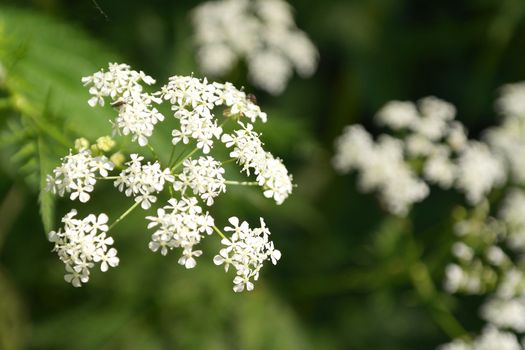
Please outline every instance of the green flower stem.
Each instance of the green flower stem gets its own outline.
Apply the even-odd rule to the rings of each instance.
[[[221,162],[222,165],[227,164],[233,162],[237,160],[237,158],[231,158],[231,159],[224,161]]]
[[[428,267],[421,258],[421,250],[412,234],[412,230],[409,226],[407,229],[408,243],[411,255],[415,258],[409,269],[409,277],[416,291],[422,302],[426,304],[436,324],[452,339],[461,337],[468,338],[468,333],[452,313],[435,286]]]
[[[227,239],[227,238],[218,227],[214,225],[213,228],[216,233],[220,235],[223,239]]]
[[[117,176],[108,176],[106,177],[95,177],[96,180],[115,180],[121,177]]]
[[[174,165],[170,169],[172,172],[180,166],[184,161],[185,160],[190,157],[196,152],[198,151],[198,148],[196,146],[191,152],[184,157]],[[228,118],[224,120],[224,121],[218,126],[222,128],[222,126],[229,120]]]
[[[140,202],[136,202],[129,208],[118,218],[110,225],[108,231],[110,230],[126,217],[128,215],[140,204]]]
[[[169,168],[171,164],[172,163],[175,152],[175,147],[176,149],[175,145],[173,145],[171,151],[168,163],[167,163]]]
[[[153,147],[153,145],[152,147],[149,143],[146,145],[147,147],[151,152],[155,159],[159,159],[159,158]]]
[[[260,185],[256,182],[254,181],[249,182],[247,181],[239,182],[241,181],[235,181],[227,180],[226,179],[225,184],[229,185],[233,185],[250,186],[256,186]]]
[[[180,166],[184,161],[185,160],[190,157],[196,152],[200,149],[196,147],[193,150],[179,161],[170,169],[172,172]]]
[[[416,263],[410,270],[410,276],[415,289],[420,297],[429,307],[431,315],[438,326],[452,339],[462,337],[466,337],[468,334],[464,328],[454,316],[437,292],[431,279],[430,274],[426,265],[422,263]]]

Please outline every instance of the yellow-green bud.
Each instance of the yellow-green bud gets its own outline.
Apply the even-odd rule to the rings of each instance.
[[[84,138],[77,138],[74,142],[74,148],[78,151],[89,148],[90,145],[88,140]]]
[[[115,146],[116,142],[109,136],[102,136],[97,139],[97,145],[100,150],[104,152],[108,152],[109,151]]]
[[[110,160],[116,167],[120,167],[124,163],[125,159],[124,155],[120,152],[116,152],[110,156]]]

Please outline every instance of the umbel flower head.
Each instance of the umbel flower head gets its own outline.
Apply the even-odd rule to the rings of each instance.
[[[448,190],[454,189],[464,194],[466,201],[465,205],[456,207],[452,213],[454,241],[451,247],[451,259],[444,271],[444,288],[446,292],[485,296],[479,315],[487,322],[478,336],[459,338],[441,346],[438,350],[484,350],[495,349],[516,350],[523,349],[523,342],[517,337],[525,332],[525,223],[525,157],[525,83],[517,83],[504,86],[496,105],[503,118],[502,124],[486,131],[479,140],[468,140],[465,128],[455,118],[456,111],[453,105],[433,97],[427,97],[415,103],[404,101],[390,101],[376,115],[376,123],[387,128],[387,134],[383,134],[375,139],[360,125],[347,126],[336,142],[336,153],[333,160],[334,167],[342,173],[357,171],[360,188],[365,191],[375,191],[387,210],[397,215],[408,215],[413,204],[425,198],[433,185]]]
[[[68,193],[71,200],[89,201],[97,183],[101,181],[112,181],[116,190],[133,199],[131,207],[110,225],[107,214],[89,215],[83,220],[76,219],[75,208],[63,218],[64,228],[49,233],[49,240],[55,244],[54,249],[66,266],[66,280],[78,288],[89,280],[89,272],[95,263],[100,263],[102,272],[119,264],[116,248],[108,248],[114,241],[106,233],[138,207],[148,211],[157,205],[156,215],[146,215],[147,229],[153,230],[149,246],[150,250],[165,255],[173,249],[181,249],[179,263],[189,269],[194,268],[199,257],[205,253],[196,247],[204,237],[217,233],[225,247],[212,260],[217,264],[223,264],[226,271],[230,265],[235,268],[234,291],[252,290],[265,260],[269,260],[275,265],[282,254],[275,248],[263,219],[259,228],[250,229],[246,222],[236,226],[239,221],[235,216],[229,219],[231,225],[223,231],[216,226],[214,218],[203,208],[212,206],[218,196],[227,191],[228,186],[254,186],[262,188],[262,195],[281,205],[292,192],[292,178],[282,161],[264,149],[264,144],[255,129],[255,122],[266,122],[267,116],[246,94],[229,83],[218,83],[192,77],[174,76],[158,92],[146,92],[142,84],[152,85],[155,81],[144,73],[132,70],[128,65],[112,63],[107,71],[102,70],[82,79],[92,97],[88,102],[92,107],[108,103],[117,110],[117,115],[111,122],[114,134],[128,136],[155,159],[149,159],[141,152],[127,152],[123,148],[110,155],[117,142],[108,136],[101,136],[91,147],[88,140],[81,138],[74,143],[78,153],[70,152],[47,178],[47,189],[60,197]],[[155,106],[163,103],[169,104],[176,127],[167,131],[167,137],[171,138],[172,150],[163,150],[162,154],[171,154],[169,159],[160,159],[150,142],[157,125],[166,119]],[[173,156],[179,148],[181,154],[176,160]],[[232,176],[232,167],[238,169],[237,174]],[[252,181],[247,178],[239,180],[239,176],[253,177]],[[221,144],[222,153],[214,149]],[[221,154],[227,154],[226,159],[220,159]],[[109,174],[115,169],[120,171],[116,174]]]
[[[199,5],[193,12],[194,39],[197,47],[197,60],[203,71],[212,76],[223,76],[230,71],[239,60],[245,59],[248,69],[249,78],[254,85],[274,95],[281,94],[295,69],[301,77],[310,77],[317,69],[318,53],[316,48],[304,32],[297,28],[293,19],[291,6],[285,0],[212,0]]]
[[[347,126],[335,143],[336,152],[332,162],[336,170],[344,174],[354,170],[359,173],[359,185],[364,192],[377,191],[382,202],[388,211],[401,216],[407,215],[412,205],[426,198],[430,192],[430,184],[446,189],[454,188],[464,193],[468,202],[473,205],[479,204],[491,190],[503,184],[507,178],[506,165],[501,154],[482,141],[468,140],[465,129],[461,123],[455,120],[456,111],[454,106],[435,97],[426,97],[415,103],[404,101],[391,101],[378,111],[376,118],[377,123],[390,129],[393,135],[383,134],[378,137],[377,141],[360,125]]]

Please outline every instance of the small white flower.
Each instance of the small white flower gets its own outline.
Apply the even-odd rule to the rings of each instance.
[[[395,130],[404,129],[409,127],[419,119],[419,114],[414,103],[410,102],[402,101],[390,101],[385,106],[380,109],[376,116],[376,119],[379,125],[385,125]]]
[[[256,181],[263,188],[265,197],[274,199],[277,204],[282,204],[287,197],[291,194],[293,188],[292,181],[292,177],[280,159],[276,158],[270,153],[264,150],[258,134],[253,131],[253,125],[248,123],[246,124],[239,122],[241,129],[237,130],[232,134],[223,134],[221,141],[229,148],[234,148],[230,153],[230,157],[235,158],[249,176],[252,171],[257,176]]]
[[[188,198],[183,197],[179,202],[175,199],[170,199],[167,205],[157,210],[157,216],[149,216],[145,218],[151,222],[148,225],[148,229],[155,228],[149,247],[154,253],[160,249],[161,255],[166,255],[168,251],[179,247],[183,248],[183,252],[178,262],[182,265],[189,269],[196,267],[196,262],[195,258],[201,255],[203,251],[197,250],[193,250],[193,247],[199,243],[205,234],[212,234],[214,222],[213,219],[207,212],[202,214],[202,209],[197,205],[197,201],[194,197]]]
[[[53,231],[48,234],[48,238],[50,242],[54,243],[53,251],[57,252],[60,260],[64,262],[66,271],[64,278],[66,281],[76,287],[80,287],[83,283],[87,283],[90,275],[90,270],[94,265],[94,263],[101,262],[100,268],[103,272],[107,271],[109,266],[114,267],[118,265],[119,261],[116,248],[107,248],[113,244],[113,239],[107,236],[108,227],[107,223],[108,219],[107,215],[103,213],[97,216],[91,214],[83,219],[76,219],[77,210],[72,210],[61,219],[64,224],[64,230]]]
[[[104,97],[110,97],[113,102],[118,106],[119,113],[113,124],[116,132],[125,135],[132,134],[132,140],[138,142],[140,146],[144,146],[148,143],[148,139],[152,134],[155,125],[160,121],[164,120],[164,116],[152,105],[162,102],[159,98],[144,92],[141,82],[150,85],[155,82],[152,78],[146,75],[142,72],[138,72],[130,69],[129,65],[113,63],[109,65],[108,73],[102,70],[90,76],[82,78],[83,85],[90,86],[89,93],[95,96],[87,102],[93,107],[99,104],[104,106]]]
[[[269,240],[270,232],[266,226],[262,217],[260,220],[261,226],[258,228],[251,229],[247,222],[240,222],[237,217],[232,217],[228,220],[231,225],[224,228],[224,232],[231,232],[230,239],[224,239],[220,242],[225,246],[213,260],[216,265],[224,265],[225,271],[228,271],[230,265],[236,269],[237,274],[233,280],[235,292],[241,292],[244,290],[251,291],[254,287],[252,280],[257,280],[264,261],[269,260],[275,265],[281,257],[280,251],[276,250],[272,241]]]
[[[457,167],[458,175],[456,185],[457,188],[465,193],[469,202],[473,204],[479,203],[488,192],[493,188],[502,184],[506,180],[506,175],[502,161],[497,155],[493,154],[485,144],[471,140],[459,156]]]
[[[90,194],[94,189],[96,182],[96,171],[101,176],[107,176],[109,171],[113,169],[114,165],[104,156],[92,157],[90,149],[83,149],[76,154],[69,153],[66,157],[62,158],[62,164],[53,170],[53,175],[46,175],[46,181],[47,185],[46,190],[63,197],[65,193],[71,192],[70,199],[75,200],[77,199],[83,203],[87,202],[90,198]]]
[[[518,82],[520,83],[508,84],[501,88],[502,93],[500,97],[497,102],[497,106],[503,115],[511,117],[525,118],[525,82]]]
[[[194,194],[198,196],[209,206],[214,203],[214,198],[226,191],[225,180],[223,176],[224,172],[220,162],[216,161],[213,157],[208,156],[206,157],[200,157],[195,160],[188,158],[183,163],[183,170],[181,174],[177,175],[177,180],[174,181],[174,189],[184,193],[187,187],[191,188]]]
[[[128,197],[133,196],[136,202],[140,202],[143,209],[149,209],[152,203],[155,203],[157,198],[154,194],[161,192],[164,188],[165,182],[173,182],[174,178],[169,169],[162,169],[158,162],[143,164],[141,162],[144,158],[136,154],[130,154],[131,160],[125,163],[128,167],[121,172],[117,180],[115,180],[114,185],[120,191],[125,193]]]
[[[250,80],[257,86],[273,94],[281,94],[292,74],[294,69],[303,77],[310,77],[315,71],[317,66],[318,54],[317,50],[305,33],[299,30],[294,23],[291,6],[283,0],[216,0],[206,2],[200,5],[194,10],[192,19],[195,31],[195,41],[197,45],[197,55],[198,63],[205,73],[217,76],[225,75],[240,59],[246,59]]]
[[[456,165],[451,161],[449,152],[447,148],[436,149],[436,150],[426,161],[424,165],[423,172],[424,177],[432,183],[434,183],[445,189],[450,188],[453,184],[456,178]]]

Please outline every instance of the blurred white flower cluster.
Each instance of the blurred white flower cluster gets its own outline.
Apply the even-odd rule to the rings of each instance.
[[[525,120],[525,84],[519,83],[505,86],[497,103],[497,107],[503,118],[501,125],[491,128],[485,133],[486,147],[504,160],[499,170],[508,174],[506,186],[496,198],[486,198],[475,208],[468,210],[461,208],[456,214],[456,223],[454,229],[458,239],[451,248],[455,261],[447,266],[445,273],[445,289],[451,293],[459,293],[485,295],[486,299],[480,311],[480,315],[487,323],[480,336],[472,341],[456,340],[439,348],[443,350],[466,349],[524,349],[524,338],[520,346],[517,335],[525,334],[525,170],[521,152],[525,144],[524,124]],[[478,174],[473,176],[483,177],[484,172],[480,169]]]
[[[355,169],[359,174],[359,186],[364,192],[377,191],[387,210],[397,215],[405,216],[413,204],[422,200],[429,195],[429,183],[445,189],[453,187],[465,194],[469,203],[473,205],[479,204],[492,189],[503,184],[506,179],[503,157],[483,142],[468,140],[465,129],[461,123],[455,120],[456,111],[453,105],[433,97],[427,97],[420,100],[417,105],[411,102],[393,101],[388,103],[377,113],[376,120],[379,125],[386,126],[392,131],[392,135],[381,134],[375,142],[367,131],[359,125],[347,126],[335,143],[336,151],[333,161],[335,169],[341,173],[347,173]]]
[[[216,77],[226,75],[242,58],[246,61],[249,77],[254,85],[274,95],[280,94],[285,88],[295,69],[301,77],[309,77],[315,72],[318,60],[318,53],[316,48],[304,32],[298,29],[294,21],[291,7],[285,0],[213,0],[203,3],[194,9],[192,18],[193,22],[195,43],[197,47],[197,59],[204,73]]]
[[[131,153],[126,163],[123,149],[110,156],[105,156],[116,144],[111,137],[101,137],[92,146],[85,138],[75,141],[76,153],[70,152],[47,179],[48,190],[61,196],[71,192],[71,200],[79,199],[83,203],[90,199],[96,183],[102,180],[113,181],[115,187],[126,196],[134,199],[134,204],[108,227],[108,215],[100,214],[97,220],[93,214],[82,220],[73,220],[75,209],[64,217],[65,230],[50,233],[49,238],[55,245],[55,249],[66,266],[66,280],[77,287],[87,282],[93,262],[101,262],[101,270],[117,265],[116,249],[106,249],[114,241],[104,235],[139,205],[147,211],[161,199],[169,204],[157,209],[157,216],[147,216],[148,229],[154,229],[149,246],[152,251],[160,251],[163,256],[175,248],[181,248],[182,254],[178,262],[187,268],[194,268],[203,251],[193,249],[205,236],[216,232],[225,246],[215,258],[213,262],[235,267],[234,288],[236,292],[253,289],[253,281],[257,279],[264,260],[271,260],[275,265],[281,254],[269,239],[270,233],[261,218],[261,228],[250,229],[245,221],[238,227],[233,224],[239,220],[231,217],[230,222],[235,228],[226,227],[224,231],[231,234],[230,238],[216,226],[213,217],[201,207],[214,205],[216,197],[227,191],[227,186],[261,186],[264,196],[280,204],[292,193],[292,178],[281,160],[265,150],[259,134],[253,129],[256,121],[266,122],[267,116],[246,94],[229,83],[210,83],[205,79],[180,76],[171,77],[167,85],[152,93],[145,93],[141,84],[153,84],[155,80],[141,72],[134,71],[127,64],[109,64],[109,71],[102,70],[82,80],[93,96],[89,101],[90,106],[105,105],[105,97],[118,112],[117,118],[112,122],[114,133],[131,136],[131,140],[155,156],[152,161],[145,161],[145,154]],[[169,131],[168,137],[172,137],[172,148],[158,153],[167,157],[159,158],[150,141],[157,124],[166,118],[152,105],[167,102],[170,106],[175,127]],[[237,181],[241,173],[255,177],[255,181]],[[227,179],[227,175],[237,167],[235,178]],[[214,150],[217,142],[222,144],[222,152]],[[175,151],[179,150],[180,156],[174,160]],[[116,168],[120,173],[109,175]],[[222,154],[230,155],[221,161]]]
[[[437,350],[522,350],[523,348],[515,334],[508,332],[499,330],[495,327],[487,326],[482,330],[482,334],[472,342],[468,342],[463,340],[456,340],[450,343],[440,346]]]
[[[525,332],[525,156],[525,82],[504,86],[496,107],[503,117],[501,124],[487,130],[479,141],[469,140],[465,128],[455,118],[455,107],[434,97],[425,97],[417,103],[395,101],[387,103],[376,115],[376,123],[390,129],[390,135],[380,135],[376,140],[360,125],[347,126],[336,142],[336,153],[333,160],[334,167],[341,173],[357,171],[359,187],[366,192],[377,191],[381,201],[389,212],[404,216],[408,213],[412,205],[428,196],[431,184],[444,189],[456,189],[465,195],[468,206],[457,208],[454,214],[456,240],[451,248],[454,261],[446,267],[444,285],[447,292],[483,295],[488,296],[479,314],[488,323],[479,336],[472,340],[457,339],[440,347],[440,350],[524,349],[525,340],[519,341],[518,336]]]

